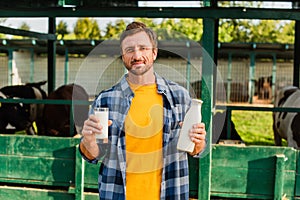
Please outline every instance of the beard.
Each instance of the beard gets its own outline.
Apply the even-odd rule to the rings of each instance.
[[[127,68],[129,72],[135,75],[143,75],[147,73],[151,68],[151,66],[141,66],[137,67],[133,67],[130,69]]]
[[[138,62],[131,62],[130,65],[125,65],[126,69],[131,73],[138,76],[139,75],[143,75],[150,71],[153,67],[153,61],[152,63],[148,63],[142,62],[144,63],[139,62],[140,64],[139,66]]]

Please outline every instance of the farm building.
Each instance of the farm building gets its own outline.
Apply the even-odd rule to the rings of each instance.
[[[252,48],[253,44],[236,44],[220,43],[218,50],[218,58],[216,66],[219,73],[218,82],[225,88],[226,94],[222,94],[222,90],[217,87],[217,94],[227,96],[223,99],[230,103],[243,102],[256,103],[263,99],[267,103],[272,103],[274,92],[286,85],[291,85],[293,78],[293,46],[289,45],[269,44],[255,44],[257,48]],[[76,82],[83,84],[92,98],[102,90],[107,88],[117,81],[125,72],[121,62],[119,61],[118,41],[86,41],[60,40],[56,46],[56,79],[55,83],[56,87],[69,83]],[[22,84],[29,82],[34,82],[43,80],[47,80],[47,58],[45,55],[47,50],[46,41],[18,40],[2,40],[2,44],[5,43],[2,47],[1,66],[1,81],[0,86]],[[187,47],[185,41],[160,41],[159,46],[160,51],[156,69],[161,75],[165,76],[174,81],[184,85],[191,84],[191,93],[199,98],[199,85],[194,85],[200,80],[203,57],[201,44],[197,42],[192,41],[193,45]],[[92,72],[106,73],[101,77],[104,79],[99,79],[100,74],[95,74],[95,77],[91,78]],[[262,83],[263,79],[268,85],[263,88]],[[92,85],[100,85],[95,90]],[[81,74],[87,74],[81,78]],[[48,88],[46,83],[44,89]],[[98,80],[101,84],[97,83]]]

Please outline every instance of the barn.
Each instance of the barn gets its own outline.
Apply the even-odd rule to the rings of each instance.
[[[202,18],[204,22],[202,46],[205,50],[201,52],[203,56],[199,66],[195,63],[196,68],[201,67],[201,80],[206,83],[201,85],[201,98],[204,102],[203,107],[203,120],[208,126],[208,150],[201,159],[190,158],[190,197],[204,200],[212,198],[273,199],[295,199],[300,198],[299,171],[299,151],[289,147],[237,146],[215,145],[211,144],[212,128],[212,111],[216,108],[215,104],[217,99],[214,88],[217,77],[214,72],[215,63],[219,63],[218,54],[223,55],[226,44],[219,45],[217,41],[218,31],[217,23],[219,18],[244,19],[279,19],[295,21],[295,43],[293,49],[285,48],[279,48],[277,55],[289,52],[293,60],[292,85],[299,86],[299,63],[300,34],[298,2],[289,2],[293,5],[288,9],[277,8],[225,7],[219,6],[217,1],[204,1],[202,6],[198,8],[184,7],[139,7],[138,1],[100,1],[88,0],[66,1],[41,1],[37,0],[23,1],[0,1],[0,17],[42,17],[47,16],[49,20],[49,34],[44,34],[13,29],[5,27],[0,27],[0,33],[19,35],[46,40],[45,44],[47,55],[46,59],[47,91],[49,93],[55,90],[57,86],[64,82],[66,77],[61,77],[59,81],[56,76],[57,53],[59,49],[55,37],[55,17],[80,17],[84,16],[97,17],[108,17],[191,18]],[[89,165],[83,161],[78,153],[79,138],[60,138],[1,135],[0,140],[1,145],[0,156],[2,166],[0,172],[0,199],[58,199],[98,199],[97,192],[97,175],[99,166]],[[247,85],[248,89],[246,101],[253,102],[251,98],[255,88],[253,79],[255,54],[249,54],[249,73]],[[239,106],[226,106],[228,113],[235,109],[274,110],[271,108],[262,108]],[[192,71],[191,75],[183,78],[182,84],[198,81],[200,77],[192,77],[196,74]],[[12,102],[17,103],[30,103],[30,101],[0,99],[2,103]],[[71,103],[59,101],[32,101],[36,103]],[[251,44],[250,49],[262,50],[263,46]],[[92,95],[101,88],[88,88],[88,93]],[[98,64],[97,60],[84,60],[92,66]],[[185,61],[190,57],[185,55],[181,61],[184,66],[190,63]],[[231,77],[227,77],[227,92],[231,85]],[[11,83],[11,78],[1,78],[1,81]],[[270,95],[270,90],[263,90],[261,95]],[[247,52],[247,47],[243,46],[237,51]],[[104,74],[109,72],[100,69],[99,73],[105,78]],[[260,74],[265,78],[273,75],[272,73]],[[110,64],[119,60],[114,59],[105,61]],[[226,54],[227,64],[231,58],[230,54]],[[83,80],[79,77],[74,75],[73,80]],[[79,76],[89,76],[81,72]],[[220,100],[229,101],[224,96]],[[274,47],[269,55],[273,56]],[[165,68],[166,72],[170,72],[170,68]],[[237,89],[245,91],[243,86]],[[166,66],[163,60],[160,64]],[[10,59],[6,64],[10,66]],[[4,51],[7,52],[7,48],[3,47]],[[180,56],[182,51],[177,51]]]
[[[216,99],[220,100],[224,100],[228,103],[247,102],[245,103],[255,104],[259,102],[272,103],[275,91],[286,85],[291,85],[293,81],[293,65],[292,60],[294,47],[285,48],[284,44],[280,46],[271,43],[257,44],[255,49],[251,48],[251,44],[219,43],[218,52],[218,73],[216,89]],[[76,81],[80,78],[91,97],[114,83],[121,77],[124,72],[120,64],[118,57],[118,41],[114,40],[110,41],[94,40],[60,40],[56,45],[56,73],[55,83],[56,87]],[[7,43],[0,48],[3,54],[0,54],[0,68],[3,73],[0,74],[0,87],[25,83],[34,81],[47,80],[47,58],[45,55],[47,51],[47,44],[45,40],[17,39],[0,39],[0,43]],[[156,70],[162,75],[168,78],[184,85],[188,84],[195,96],[200,97],[199,88],[200,75],[203,57],[201,53],[201,45],[195,42],[191,43],[188,48],[185,41],[171,41],[167,40],[159,42],[159,57],[156,63]],[[92,85],[97,84],[99,74],[104,73],[106,76],[102,76],[101,85],[95,90]],[[92,50],[94,54],[102,54],[100,58],[89,54]],[[42,88],[47,90],[48,82]],[[254,68],[254,73],[250,73]],[[173,70],[171,74],[168,70]],[[178,74],[184,74],[179,77]],[[88,67],[84,66],[88,63]],[[103,68],[103,72],[99,70]],[[98,74],[92,73],[96,71]],[[94,74],[94,77],[89,76]]]

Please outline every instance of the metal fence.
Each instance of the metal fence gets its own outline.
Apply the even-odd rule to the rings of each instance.
[[[274,64],[273,60],[256,60],[252,76],[251,71],[253,67],[251,64],[251,59],[222,59],[218,60],[217,70],[220,75],[217,81],[216,88],[217,99],[222,96],[226,96],[227,103],[235,103],[246,102],[255,103],[260,102],[271,103],[275,92],[284,86],[292,84],[293,72],[293,63],[290,61],[278,61]],[[99,93],[100,91],[109,87],[116,83],[126,71],[119,57],[103,56],[69,56],[67,60],[65,56],[56,56],[56,87],[69,83],[77,83],[83,86],[88,92],[91,97]],[[8,85],[11,78],[13,84],[21,84],[29,82],[34,82],[43,80],[47,80],[47,57],[42,55],[32,55],[30,51],[14,52],[14,59],[11,61],[4,55],[0,56],[0,87]],[[160,58],[156,61],[155,70],[160,74],[189,88],[191,95],[199,97],[200,84],[201,80],[201,72],[202,62],[201,58],[193,58],[189,61],[183,58],[176,57],[172,58]],[[265,89],[262,80],[269,84]],[[12,62],[12,68],[9,68],[9,63]],[[267,80],[268,76],[274,79]],[[43,85],[44,88],[46,91],[47,85]],[[252,87],[253,93],[248,89]],[[275,83],[274,88],[271,82]]]

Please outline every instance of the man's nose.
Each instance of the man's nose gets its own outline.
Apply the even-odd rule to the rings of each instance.
[[[136,48],[133,53],[133,57],[135,57],[136,58],[141,56],[142,55],[142,51],[138,48]]]

